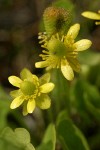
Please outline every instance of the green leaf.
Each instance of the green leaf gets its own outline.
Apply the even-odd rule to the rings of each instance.
[[[72,84],[70,91],[71,107],[73,108],[71,108],[73,116],[75,115],[76,116],[78,115],[80,118],[80,123],[79,121],[80,128],[85,129],[85,126],[87,129],[87,126],[91,127],[91,123],[93,123],[95,118],[99,123],[100,121],[100,110],[99,112],[100,106],[100,94],[96,86],[94,86],[90,84],[85,80],[81,79],[79,79],[75,81],[74,84]]]
[[[56,136],[55,126],[52,124],[50,124],[47,129],[44,136],[43,140],[39,147],[36,148],[36,150],[55,150]]]
[[[61,120],[69,119],[69,115],[67,111],[68,110],[64,110],[60,112],[57,118],[57,123],[58,125],[60,121],[61,123]]]
[[[100,109],[95,107],[90,101],[90,99],[88,95],[86,94],[84,95],[84,99],[86,106],[87,110],[92,114],[92,117],[93,115],[95,119],[100,122]]]
[[[99,62],[95,65],[91,66],[88,73],[87,80],[91,83],[95,85],[99,88],[100,88],[100,62]],[[94,59],[97,60],[97,58]],[[99,57],[100,59],[100,54]],[[99,59],[99,61],[100,61],[100,60]]]
[[[84,82],[84,85],[83,83],[85,94],[86,92],[89,98],[89,100],[95,107],[100,109],[100,95],[99,91],[96,86],[90,84],[86,82]]]
[[[81,53],[79,53],[79,58],[81,62],[81,63],[86,64],[92,66],[97,64],[100,63],[100,54],[98,53],[93,52],[88,50],[89,51],[85,51]]]
[[[16,129],[15,130],[15,134],[16,138],[20,141],[21,144],[25,145],[29,143],[30,143],[30,135],[28,131],[26,129],[22,128],[18,128]]]
[[[34,148],[30,142],[30,136],[27,130],[23,128],[19,128],[15,129],[15,130],[14,132],[11,128],[7,127],[2,131],[2,132],[0,136],[0,149],[5,150],[5,149],[8,150],[35,150]]]
[[[86,81],[85,80],[78,82],[77,83],[77,88],[75,88],[76,92],[74,93],[76,96],[76,100],[78,100],[77,102],[78,108],[82,108],[78,111],[83,111],[84,115],[86,111],[87,113],[87,117],[88,115],[92,115],[91,121],[92,119],[93,121],[93,116],[99,123],[100,121],[100,95],[99,91],[96,86],[90,84]],[[81,95],[79,95],[79,94],[81,90]],[[86,119],[84,119],[84,120],[86,124]],[[78,84],[79,83],[81,84]]]
[[[68,119],[63,119],[65,120],[61,120],[61,122],[57,123],[57,133],[62,145],[63,149],[66,150],[89,150],[89,148],[86,140],[81,131]]]
[[[35,149],[31,143],[28,143],[25,149],[26,150],[35,150]]]

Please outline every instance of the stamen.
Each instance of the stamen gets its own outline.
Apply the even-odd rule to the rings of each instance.
[[[49,52],[44,50],[42,52],[46,54],[49,54]]]

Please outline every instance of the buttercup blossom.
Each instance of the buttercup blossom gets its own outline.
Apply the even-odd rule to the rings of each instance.
[[[74,76],[74,74],[73,70],[77,72],[81,71],[80,70],[80,65],[77,59],[77,56],[79,51],[83,51],[89,48],[91,45],[92,44],[90,40],[86,39],[79,40],[78,42],[75,42],[75,38],[76,38],[78,34],[80,29],[80,25],[78,24],[73,24],[75,25],[71,26],[67,33],[67,35],[62,35],[61,37],[58,33],[54,35],[53,35],[49,38],[47,34],[45,32],[44,34],[40,33],[39,36],[40,42],[45,49],[44,51],[43,49],[43,54],[39,55],[41,56],[43,61],[37,62],[35,64],[36,68],[41,68],[46,67],[47,71],[49,69],[55,68],[59,68],[64,76],[67,80],[73,80]]]
[[[29,70],[25,68],[25,69],[22,70],[20,74],[20,78],[15,76],[10,76],[8,79],[11,84],[16,87],[20,89],[12,91],[11,90],[11,95],[14,99],[11,104],[10,107],[12,109],[14,109],[18,107],[22,104],[23,106],[23,115],[27,115],[28,113],[32,113],[34,110],[36,106],[42,109],[48,109],[50,107],[51,103],[50,97],[47,94],[53,90],[54,86],[54,84],[50,82],[50,74],[48,73],[44,74],[41,78],[39,78],[35,75],[32,74]]]
[[[83,16],[90,19],[97,20],[99,20],[95,22],[96,25],[100,25],[100,11],[99,9],[98,13],[93,12],[89,11],[86,11],[82,13],[82,17]]]

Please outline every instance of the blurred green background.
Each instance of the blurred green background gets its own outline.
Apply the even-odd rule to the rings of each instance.
[[[58,114],[64,110],[67,110],[68,116],[72,119],[75,124],[84,134],[90,146],[91,150],[100,150],[100,26],[96,26],[94,20],[90,20],[82,17],[81,14],[83,11],[90,10],[96,12],[100,9],[100,1],[98,0],[60,0],[0,0],[0,132],[4,127],[9,126],[13,128],[18,127],[23,127],[29,130],[30,134],[31,132],[32,141],[35,145],[39,144],[43,136],[45,129],[50,122],[54,122]],[[14,110],[9,110],[10,100],[9,91],[13,88],[8,82],[8,76],[13,75],[19,76],[20,71],[25,67],[27,67],[34,74],[38,76],[42,75],[45,69],[35,69],[35,62],[41,60],[39,56],[42,49],[38,43],[38,32],[43,31],[44,29],[42,21],[42,16],[45,8],[52,5],[56,5],[56,6],[71,10],[73,18],[72,24],[76,23],[80,23],[81,27],[78,39],[82,39],[86,38],[92,40],[92,47],[88,50],[79,54],[79,60],[82,65],[82,69],[80,74],[76,74],[74,80],[70,83],[63,78],[61,74],[58,75],[58,70],[52,72],[51,80],[56,84],[56,88],[52,94],[51,92],[52,102],[52,108],[48,111],[41,111],[37,109],[33,114],[23,117],[20,109]],[[44,116],[46,112],[48,115]],[[55,114],[53,113],[55,110]]]

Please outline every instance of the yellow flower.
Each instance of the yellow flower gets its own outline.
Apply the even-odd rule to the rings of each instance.
[[[20,89],[12,91],[11,90],[11,95],[14,99],[11,104],[10,107],[12,109],[14,109],[18,107],[22,104],[23,104],[23,115],[27,115],[28,113],[32,113],[37,105],[39,107],[42,109],[48,109],[50,107],[51,103],[50,97],[46,94],[52,91],[54,87],[54,84],[50,82],[49,83],[50,78],[50,74],[49,73],[45,74],[40,78],[39,78],[35,75],[32,74],[29,70],[25,68],[25,69],[22,70],[20,74],[20,78],[15,76],[10,76],[8,79],[11,84],[16,87]]]
[[[82,17],[83,16],[90,19],[96,20],[100,20],[100,11],[99,9],[98,13],[92,12],[90,11],[86,11],[82,13]],[[100,25],[100,21],[96,21],[96,23],[95,21],[96,25]]]
[[[73,70],[77,72],[81,71],[80,70],[80,65],[77,59],[77,55],[79,51],[82,51],[88,49],[91,45],[92,44],[90,40],[84,39],[81,40],[77,42],[75,42],[75,38],[76,38],[78,34],[80,29],[80,25],[78,24],[73,24],[75,25],[71,26],[67,33],[67,35],[60,36],[59,34],[52,35],[50,39],[48,37],[45,32],[45,34],[40,33],[39,35],[40,43],[44,43],[42,45],[43,48],[44,46],[45,50],[43,50],[43,54],[39,55],[41,56],[43,61],[35,63],[36,68],[40,68],[47,67],[47,70],[53,68],[60,68],[62,73],[66,79],[71,80],[74,78],[74,74]]]

